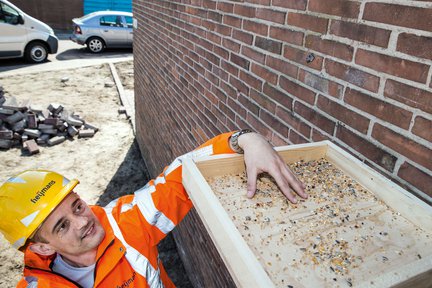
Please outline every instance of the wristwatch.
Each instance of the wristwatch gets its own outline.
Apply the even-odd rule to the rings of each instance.
[[[253,132],[252,130],[248,129],[242,129],[232,134],[229,139],[229,144],[233,151],[239,154],[243,154],[244,152],[244,150],[239,146],[238,142],[238,138],[242,135],[244,134]]]

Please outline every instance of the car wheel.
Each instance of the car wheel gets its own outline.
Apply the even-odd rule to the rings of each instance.
[[[25,50],[25,52],[24,56],[27,61],[33,63],[40,63],[46,61],[46,60],[48,56],[48,50],[45,44],[44,44],[40,42],[31,42],[33,43],[29,43]]]
[[[99,53],[103,52],[105,48],[105,44],[103,40],[100,38],[96,37],[92,37],[88,39],[86,43],[88,50],[93,53]]]

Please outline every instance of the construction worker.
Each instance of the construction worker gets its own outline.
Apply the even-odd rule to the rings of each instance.
[[[93,206],[89,207],[73,190],[79,180],[70,180],[55,172],[43,170],[29,170],[11,178],[0,187],[0,230],[8,241],[16,248],[24,252],[24,277],[16,287],[174,287],[158,258],[157,244],[185,217],[192,205],[182,184],[181,162],[183,158],[225,153],[244,152],[245,161],[248,177],[248,197],[254,197],[257,175],[262,172],[268,172],[274,177],[282,191],[290,201],[296,202],[292,189],[302,198],[306,198],[303,184],[299,182],[263,137],[248,130],[241,130],[236,132],[222,134],[208,141],[197,149],[178,158],[158,177],[131,195],[121,197],[113,201],[105,207]]]

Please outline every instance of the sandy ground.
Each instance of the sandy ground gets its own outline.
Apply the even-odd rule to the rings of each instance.
[[[54,170],[70,178],[79,178],[80,183],[75,190],[89,203],[105,205],[111,200],[119,196],[132,193],[148,181],[148,176],[137,145],[134,138],[132,127],[124,114],[119,114],[120,100],[116,87],[105,87],[105,83],[114,82],[108,64],[94,66],[65,70],[4,77],[0,75],[0,83],[6,91],[6,97],[11,95],[20,100],[31,99],[31,103],[39,106],[46,107],[51,103],[60,103],[68,110],[78,114],[88,122],[96,126],[100,129],[93,138],[69,140],[52,147],[41,147],[39,154],[29,156],[20,149],[0,150],[0,182],[4,182],[12,175],[27,169],[40,168]],[[5,239],[0,235],[0,287],[14,287],[21,276],[23,258],[22,253],[13,250]],[[182,270],[178,270],[181,265],[176,254],[172,252],[175,247],[172,240],[169,236],[162,249],[166,252],[160,253],[167,257],[167,269],[174,268],[171,276],[179,287],[189,287],[189,282],[184,277]],[[126,89],[133,89],[133,65],[131,61],[115,64]],[[64,77],[69,77],[69,81],[64,84],[60,80]]]

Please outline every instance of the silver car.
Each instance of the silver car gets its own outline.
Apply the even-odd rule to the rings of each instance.
[[[116,11],[99,11],[84,16],[80,18],[73,19],[73,34],[70,38],[72,41],[82,45],[86,45],[89,51],[95,53],[99,53],[105,50],[105,48],[124,47],[132,47],[133,39],[133,20],[132,13]]]

